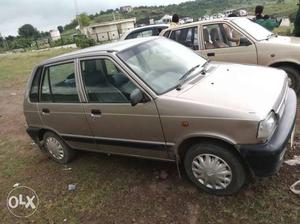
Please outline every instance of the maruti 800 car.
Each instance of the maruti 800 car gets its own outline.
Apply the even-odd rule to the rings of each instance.
[[[24,111],[28,127],[27,131],[34,141],[56,161],[60,163],[67,163],[73,158],[76,150],[83,150],[176,162],[183,167],[190,180],[204,191],[219,195],[229,195],[238,192],[248,178],[252,176],[269,176],[278,172],[290,137],[295,124],[297,102],[295,92],[289,87],[287,75],[283,70],[262,67],[209,62],[188,48],[171,40],[161,37],[149,37],[102,45],[73,52],[44,61],[35,67],[29,80],[24,101]]]

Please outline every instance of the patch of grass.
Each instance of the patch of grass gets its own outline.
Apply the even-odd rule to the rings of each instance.
[[[12,54],[0,55],[0,87],[6,86],[9,82],[11,84],[16,82],[20,83],[24,83],[28,76],[31,72],[34,66],[39,63],[46,59],[65,53],[75,50],[73,49],[54,49],[49,50],[38,52],[32,52],[18,53]]]

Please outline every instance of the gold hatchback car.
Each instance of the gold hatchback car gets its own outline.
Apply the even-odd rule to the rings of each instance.
[[[208,20],[191,23],[180,26],[173,27],[163,30],[160,35],[174,40],[194,50],[201,55],[214,61],[218,61],[238,63],[249,64],[254,64],[279,68],[285,70],[289,76],[291,86],[299,96],[300,92],[300,38],[279,36],[269,31],[263,27],[253,22],[246,18],[236,17]]]
[[[285,72],[277,69],[233,64],[226,64],[209,62],[188,48],[171,40],[160,37],[149,37],[118,42],[80,50],[47,60],[35,67],[29,80],[24,101],[24,111],[28,127],[27,131],[34,141],[56,161],[60,163],[67,163],[74,157],[76,150],[83,150],[176,162],[184,168],[189,179],[204,191],[220,195],[237,193],[249,176],[269,176],[278,172],[286,150],[286,146],[294,128],[296,115],[296,94],[288,85],[288,79]]]

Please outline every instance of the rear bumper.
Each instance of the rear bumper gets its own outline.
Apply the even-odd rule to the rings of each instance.
[[[292,132],[295,126],[296,119],[297,103],[297,98],[295,92],[291,89],[289,89],[286,103],[286,107],[282,117],[277,128],[275,132],[269,141],[263,144],[249,145],[240,145],[240,153],[243,158],[255,175],[260,177],[273,175],[277,173],[282,163],[284,155],[286,151],[286,146],[288,142]]]

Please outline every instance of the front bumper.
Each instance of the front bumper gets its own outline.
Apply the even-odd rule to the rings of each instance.
[[[296,119],[297,103],[297,98],[295,92],[291,89],[289,89],[284,112],[276,130],[273,135],[269,141],[263,144],[249,145],[240,145],[240,153],[242,157],[248,165],[251,170],[255,176],[259,176],[261,177],[266,176],[270,176],[276,174],[280,168],[286,150],[286,146],[288,142],[292,132],[295,126]]]

